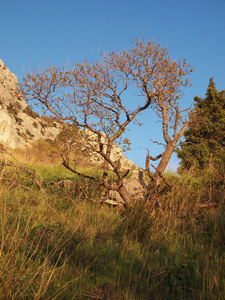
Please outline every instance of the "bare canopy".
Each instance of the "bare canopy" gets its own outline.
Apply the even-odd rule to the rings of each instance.
[[[135,121],[142,111],[149,109],[154,109],[162,123],[162,131],[165,142],[165,151],[154,158],[147,154],[146,169],[153,183],[157,185],[167,165],[177,143],[188,126],[190,121],[184,119],[178,103],[183,95],[182,88],[190,85],[188,76],[192,70],[185,60],[173,61],[166,48],[152,41],[134,41],[132,46],[129,50],[118,53],[114,52],[100,55],[100,60],[89,64],[85,61],[81,63],[75,63],[72,68],[61,68],[51,67],[43,71],[39,70],[33,71],[24,78],[21,87],[22,92],[27,100],[32,100],[39,103],[59,119],[70,122],[82,129],[86,129],[94,135],[97,145],[96,150],[103,159],[102,178],[84,175],[94,180],[109,190],[116,190],[127,204],[131,202],[131,197],[123,185],[123,179],[129,171],[123,172],[119,163],[111,160],[111,153],[113,144],[120,141],[127,143],[127,139],[123,139],[123,134],[129,124]],[[70,163],[69,158],[63,157],[63,165],[71,171],[81,175]],[[154,176],[151,175],[149,165],[151,160],[160,160]],[[136,103],[129,101],[128,90],[136,91]],[[109,183],[109,168],[118,176],[114,183]],[[169,135],[169,127],[173,129],[172,139]]]

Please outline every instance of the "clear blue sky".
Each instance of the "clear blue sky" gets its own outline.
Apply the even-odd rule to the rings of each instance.
[[[116,50],[120,51],[129,48],[134,35],[137,40],[141,36],[151,40],[156,40],[169,48],[172,57],[179,59],[185,58],[194,68],[194,72],[190,78],[194,85],[186,91],[182,106],[187,107],[193,103],[193,96],[198,95],[204,97],[209,79],[213,76],[218,90],[225,89],[225,0],[191,0],[187,1],[179,0],[82,0],[19,0],[2,0],[0,7],[0,57],[6,65],[20,80],[30,67],[36,68],[48,63],[60,66],[66,63],[72,64],[86,59],[90,61],[97,59],[98,49],[101,48],[107,51]],[[152,137],[162,142],[160,134],[160,123],[150,122],[149,115],[145,114],[143,118],[144,127],[134,129],[129,134],[132,144],[132,151],[127,152],[127,156],[137,164],[143,166],[146,151],[140,148],[149,148],[152,155],[157,155],[160,151],[156,145],[151,143]],[[176,164],[177,159],[173,158],[171,164]]]

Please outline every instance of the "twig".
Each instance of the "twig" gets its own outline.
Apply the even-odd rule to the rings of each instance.
[[[20,168],[26,171],[30,176],[36,183],[41,191],[45,191],[44,190],[42,186],[37,179],[34,174],[35,174],[34,170],[33,172],[24,166],[22,165],[20,165],[19,161],[10,153],[6,152],[5,154],[6,154],[12,157],[18,164],[18,165],[12,163],[10,164],[11,163],[6,163],[4,156],[2,154],[4,162],[3,164],[2,162],[2,165],[15,167]],[[4,154],[3,152],[0,153]]]
[[[13,167],[22,169],[27,172],[30,176],[30,178],[32,178],[36,183],[41,191],[45,191],[44,190],[42,186],[37,179],[31,170],[30,170],[24,166],[20,165],[18,165],[11,163],[2,163],[2,165],[9,166],[9,167]]]
[[[104,298],[102,297],[96,296],[92,296],[89,294],[80,293],[80,295],[91,298],[95,299],[99,299],[104,300]]]
[[[197,206],[200,208],[208,208],[216,206],[218,206],[218,203],[214,202],[210,203],[206,203],[200,204]]]
[[[16,182],[12,179],[6,178],[1,178],[1,180],[11,181],[13,184],[14,185],[18,186],[16,187],[21,187],[27,190],[29,190],[31,189],[27,187]]]
[[[152,143],[155,143],[159,145],[166,146],[166,144],[156,141],[158,140],[151,139]]]

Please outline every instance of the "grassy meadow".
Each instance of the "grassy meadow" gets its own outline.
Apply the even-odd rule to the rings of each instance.
[[[138,203],[133,207],[120,210],[100,204],[101,188],[91,181],[79,178],[69,172],[61,165],[59,160],[48,156],[46,151],[35,148],[31,151],[18,151],[13,154],[14,158],[1,153],[0,182],[0,299],[8,300],[36,299],[60,300],[85,299],[116,299],[120,300],[155,299],[225,299],[225,166],[216,168],[211,164],[203,174],[184,173],[180,176],[171,173],[166,174],[168,181],[174,185],[171,191],[160,199],[161,207],[154,211],[149,211],[144,204]],[[22,168],[7,165],[8,162],[26,166],[29,170],[34,170],[36,181]],[[73,180],[74,184],[68,188],[53,184],[64,179]],[[85,172],[95,172],[87,168]],[[38,186],[38,181],[43,189]]]

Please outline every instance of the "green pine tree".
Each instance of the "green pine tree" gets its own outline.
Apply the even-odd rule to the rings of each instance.
[[[191,167],[195,169],[204,169],[212,159],[215,163],[225,159],[225,90],[219,92],[216,88],[213,78],[211,78],[206,92],[205,99],[197,96],[194,98],[195,106],[191,116],[194,120],[184,134],[185,141],[179,150],[176,151],[178,156],[181,160],[181,169],[190,169]]]

